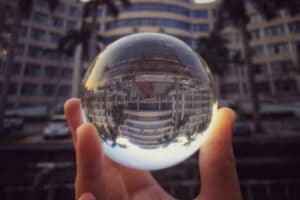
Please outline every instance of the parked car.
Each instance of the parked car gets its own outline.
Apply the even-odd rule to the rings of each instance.
[[[5,115],[4,122],[4,129],[7,130],[15,130],[22,129],[24,125],[24,121],[23,118],[20,117],[16,115]]]
[[[51,119],[47,126],[44,128],[43,133],[44,139],[54,139],[67,138],[71,136],[70,131],[70,129],[67,123],[66,117],[65,116],[61,114],[62,115],[54,115]]]

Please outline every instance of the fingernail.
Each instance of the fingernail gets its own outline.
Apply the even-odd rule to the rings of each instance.
[[[80,200],[96,200],[95,196],[91,193],[85,193],[81,195],[79,199]]]

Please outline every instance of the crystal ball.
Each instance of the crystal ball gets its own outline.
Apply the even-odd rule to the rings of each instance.
[[[89,67],[82,82],[81,99],[84,119],[94,124],[99,133],[105,154],[113,160],[123,165],[134,168],[152,170],[167,168],[183,161],[196,152],[200,147],[216,109],[216,99],[212,74],[203,59],[196,54],[190,47],[180,40],[168,35],[156,33],[139,33],[124,37],[107,46],[93,61]]]

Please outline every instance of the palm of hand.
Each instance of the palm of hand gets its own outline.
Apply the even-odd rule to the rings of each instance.
[[[73,138],[76,155],[77,174],[75,183],[76,199],[85,200],[93,200],[91,199],[103,200],[173,200],[174,198],[164,191],[148,171],[132,169],[119,165],[103,155],[101,144],[96,130],[92,124],[83,124],[80,112],[80,102],[77,98],[66,101],[65,108],[65,113],[72,131]],[[234,118],[234,113],[228,109],[221,109],[213,121],[214,127],[201,148],[199,162],[201,163],[200,168],[202,190],[200,195],[195,198],[198,200],[240,200],[241,196],[234,161],[231,144],[231,129]],[[94,195],[82,195],[87,193]]]

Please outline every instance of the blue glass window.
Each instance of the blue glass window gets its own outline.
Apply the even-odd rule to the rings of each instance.
[[[190,14],[190,10],[187,8],[175,5],[164,4],[160,3],[136,3],[127,7],[123,7],[122,6],[121,11],[125,12],[136,11],[155,11],[168,12],[182,15],[189,16]]]
[[[40,12],[37,12],[33,14],[33,21],[35,22],[44,24],[44,25],[48,23],[48,15],[46,14],[44,14]]]
[[[208,32],[209,30],[209,25],[207,24],[193,24],[191,27],[192,31],[195,32]]]
[[[192,17],[199,18],[208,18],[208,10],[195,10],[191,12]]]
[[[154,18],[148,18],[140,19],[134,18],[136,19],[128,19],[116,21],[113,21],[106,24],[106,30],[108,30],[120,27],[133,26],[137,26],[141,25],[148,26],[146,25],[152,26],[171,27],[187,30],[190,30],[190,24],[186,22],[172,19]]]

